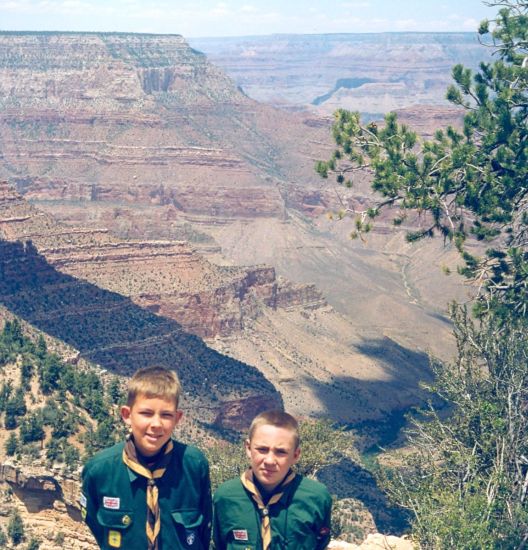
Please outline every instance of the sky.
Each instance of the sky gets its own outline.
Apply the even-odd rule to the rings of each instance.
[[[392,32],[409,31],[413,32],[476,31],[480,20],[493,17],[497,9],[488,7],[480,0],[214,0],[0,0],[0,30],[31,30],[141,32],[149,33],[178,34],[188,37],[243,36],[282,33],[308,34],[329,33]]]

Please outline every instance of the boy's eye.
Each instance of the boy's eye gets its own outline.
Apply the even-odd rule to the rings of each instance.
[[[172,419],[174,415],[171,413],[162,413],[162,416],[165,418]]]

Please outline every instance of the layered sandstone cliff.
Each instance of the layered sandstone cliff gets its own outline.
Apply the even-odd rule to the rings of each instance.
[[[342,191],[322,182],[313,171],[314,162],[331,154],[330,120],[305,113],[285,113],[248,99],[233,82],[177,36],[56,33],[0,33],[0,70],[9,87],[2,87],[0,119],[2,164],[0,170],[29,201],[74,227],[41,231],[39,223],[47,224],[42,213],[25,222],[2,224],[13,237],[32,241],[60,271],[131,299],[130,305],[140,306],[131,317],[143,327],[146,313],[165,320],[162,329],[137,342],[118,331],[95,347],[85,341],[86,327],[75,328],[73,338],[94,359],[116,368],[124,363],[139,364],[152,360],[155,346],[167,348],[178,331],[167,320],[208,339],[208,344],[221,352],[255,365],[279,386],[289,407],[301,413],[331,414],[349,421],[407,406],[419,399],[416,378],[428,375],[424,351],[432,344],[445,351],[449,328],[442,319],[443,304],[423,305],[424,299],[407,280],[408,248],[392,255],[385,247],[395,234],[387,225],[378,229],[384,240],[377,249],[368,251],[359,243],[352,244],[338,227],[325,226],[322,215],[341,208],[343,201],[363,207],[368,201],[362,181],[355,182],[354,197],[342,196]],[[410,353],[410,367],[405,361],[394,369],[389,358],[395,342]],[[40,323],[56,322],[61,308],[55,306],[50,312],[39,312]],[[101,311],[89,311],[89,323],[100,323]],[[355,391],[364,395],[369,407],[350,397]],[[324,350],[313,349],[314,337],[324,339]],[[121,242],[104,229],[135,241]],[[126,308],[114,306],[124,324]],[[192,250],[209,254],[199,259]],[[378,397],[380,391],[386,396],[381,404]],[[328,301],[339,313],[323,305]]]
[[[276,185],[284,180],[316,181],[312,168],[314,156],[327,136],[324,128],[310,128],[314,137],[301,146],[310,117],[281,114],[246,97],[230,79],[177,35],[130,35],[115,33],[0,33],[0,127],[2,132],[0,176],[11,179],[28,198],[48,201],[172,205],[182,211],[210,216],[282,216],[285,200]]]
[[[273,267],[242,268],[215,266],[199,255],[185,242],[165,241],[121,241],[102,230],[71,229],[54,224],[49,217],[33,209],[4,182],[0,187],[0,232],[9,240],[30,241],[49,264],[61,272],[91,282],[102,288],[130,297],[136,304],[164,317],[176,320],[185,329],[201,337],[227,336],[238,333],[244,328],[244,318],[257,318],[260,307],[299,307],[324,305],[324,299],[312,285],[295,285],[286,281],[279,285]],[[54,316],[48,310],[46,317]]]

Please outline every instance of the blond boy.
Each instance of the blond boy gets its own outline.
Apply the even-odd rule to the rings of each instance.
[[[129,383],[127,404],[121,408],[121,416],[131,432],[125,441],[97,453],[84,467],[82,475],[82,491],[80,501],[83,516],[95,537],[101,549],[148,550],[198,549],[203,550],[209,548],[211,509],[211,500],[208,463],[202,453],[196,448],[172,440],[172,434],[182,415],[178,407],[181,389],[176,373],[162,367],[147,367],[136,372]]]
[[[320,550],[327,547],[330,537],[331,498],[325,486],[318,482],[295,473],[293,467],[300,458],[299,434],[297,421],[290,414],[280,411],[267,411],[257,416],[251,424],[245,446],[250,466],[240,477],[229,481],[220,486],[214,496],[214,538],[216,550],[276,550],[280,549],[305,550]]]

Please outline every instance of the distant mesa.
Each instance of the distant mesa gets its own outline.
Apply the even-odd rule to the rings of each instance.
[[[312,102],[312,104],[317,106],[322,104],[333,96],[335,92],[343,88],[346,89],[351,89],[358,88],[367,83],[375,82],[376,81],[371,79],[365,78],[350,78],[346,79],[339,79],[332,90],[325,94],[315,98]]]

